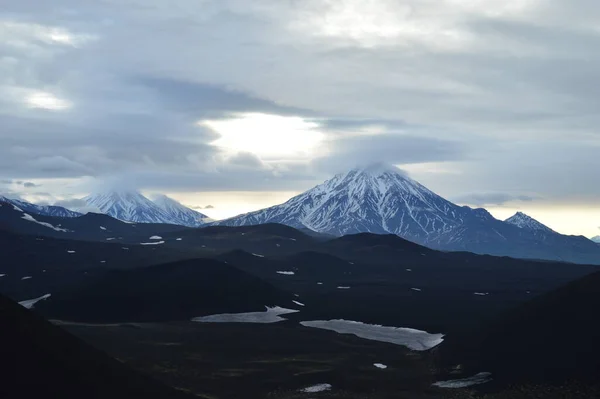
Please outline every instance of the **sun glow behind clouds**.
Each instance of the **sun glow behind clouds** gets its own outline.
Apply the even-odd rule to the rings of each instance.
[[[70,101],[63,99],[57,97],[51,93],[40,91],[35,91],[30,94],[26,96],[24,100],[26,104],[29,108],[38,108],[51,110],[55,110],[59,111],[68,109],[72,107],[72,103]]]
[[[266,160],[292,160],[309,158],[314,156],[321,151],[320,145],[324,139],[324,135],[318,130],[319,124],[300,117],[292,116],[286,116],[258,113],[239,113],[227,119],[213,120],[203,120],[198,122],[199,125],[207,127],[222,136],[210,144],[221,148],[229,152],[250,152]]]

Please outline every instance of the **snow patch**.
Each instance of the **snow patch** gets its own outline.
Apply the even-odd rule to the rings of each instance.
[[[274,323],[287,320],[279,316],[280,315],[299,312],[296,310],[277,307],[266,307],[266,311],[262,312],[233,313],[225,314],[219,314],[192,318],[191,321],[199,322],[220,323]]]
[[[278,271],[275,273],[286,275],[295,275],[295,272],[291,271]]]
[[[158,245],[163,244],[166,242],[164,241],[157,241],[155,242],[141,242],[140,245]]]
[[[70,230],[57,227],[49,223],[39,221],[30,215],[26,213],[24,213],[22,217],[22,219],[35,223],[39,224],[45,227],[47,227],[59,232],[69,232]]]
[[[106,227],[100,226],[99,226],[101,230],[107,230]]]
[[[181,238],[176,238],[176,241],[180,241],[183,239]]]
[[[373,363],[374,367],[381,369],[387,369],[388,366],[380,363]]]
[[[67,253],[72,254],[77,252],[73,250],[67,250]]]
[[[423,290],[419,288],[411,288],[411,290],[415,291],[420,292]]]
[[[19,304],[20,305],[28,309],[32,309],[37,302],[48,299],[51,295],[52,294],[46,294],[37,298],[26,300],[18,302]]]
[[[251,254],[254,256],[264,258],[264,255],[253,253]]]
[[[115,240],[117,238],[112,237],[110,238],[106,238],[107,241]]]
[[[317,285],[323,285],[323,283],[321,282],[317,282]]]
[[[294,300],[292,300],[292,302],[300,306],[305,306],[305,304],[299,302]]]
[[[405,346],[412,350],[419,351],[423,351],[428,350],[440,344],[443,340],[443,334],[431,334],[425,331],[408,328],[373,325],[355,321],[351,321],[338,319],[339,320],[319,321],[304,321],[300,323],[304,326],[329,330],[344,334],[352,334],[362,338]]]
[[[6,274],[0,274],[0,277],[2,277],[6,276]]]
[[[300,390],[301,392],[308,393],[315,393],[327,391],[331,390],[332,387],[331,384],[324,383],[320,384],[319,384],[308,387]]]
[[[151,240],[160,240],[163,238],[160,236],[155,235],[148,238]]]
[[[22,277],[21,280],[27,280],[32,278],[32,276],[24,276],[26,277]]]
[[[431,385],[441,388],[463,388],[475,385],[486,383],[492,380],[491,373],[487,372],[482,372],[470,377],[462,379],[453,380],[441,381],[436,382]]]
[[[349,289],[352,287],[348,286],[337,286],[337,289]]]
[[[482,296],[486,296],[490,294],[486,292],[485,293],[481,292],[480,292],[474,292],[473,295]]]

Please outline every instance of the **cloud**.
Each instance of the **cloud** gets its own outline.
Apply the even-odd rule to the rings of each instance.
[[[454,202],[461,204],[465,204],[469,205],[478,206],[503,205],[509,202],[519,201],[522,202],[531,202],[537,199],[536,197],[525,195],[512,195],[504,193],[474,193],[454,198]]]
[[[422,172],[410,174],[431,188],[453,199],[465,193],[532,193],[532,197],[555,201],[598,203],[600,192],[595,171],[600,169],[599,149],[600,92],[594,83],[600,63],[596,49],[600,43],[594,9],[599,6],[589,0],[492,0],[484,2],[446,0],[368,1],[347,0],[333,1],[307,0],[302,2],[214,0],[181,0],[175,8],[163,2],[67,0],[36,3],[5,0],[0,13],[0,119],[0,178],[40,181],[60,179],[66,187],[84,179],[92,185],[113,180],[136,188],[196,192],[200,190],[302,190],[322,181],[334,172],[374,161],[413,165],[431,163],[454,170],[452,174]],[[315,123],[323,139],[316,153],[300,160],[266,156],[244,149],[231,153],[212,145],[222,134],[196,122],[204,120],[221,120],[249,112],[297,118]],[[44,183],[45,190],[60,194],[59,182],[50,188]],[[248,126],[247,135],[258,137],[257,128]],[[502,198],[486,198],[471,201],[502,202]],[[209,38],[198,47],[197,37]]]
[[[405,164],[459,160],[464,158],[468,150],[466,144],[458,141],[441,138],[429,137],[401,133],[371,134],[360,132],[354,134],[348,133],[336,138],[334,143],[330,144],[332,152],[313,161],[313,165],[319,169],[331,172],[340,172],[356,166],[377,162],[381,162],[389,164]]]
[[[40,184],[36,184],[32,182],[23,182],[23,186],[26,188],[34,188],[42,186]]]
[[[69,198],[71,199],[66,199],[55,201],[52,205],[62,207],[82,213],[94,212],[95,213],[102,213],[98,208],[88,205],[85,200],[76,198]]]
[[[216,208],[212,205],[208,205],[204,206],[193,206],[192,209],[201,210],[210,209],[212,209]]]

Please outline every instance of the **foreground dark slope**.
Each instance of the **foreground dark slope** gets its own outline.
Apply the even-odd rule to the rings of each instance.
[[[584,384],[592,384],[600,387],[600,324],[598,320],[598,309],[600,309],[600,273],[594,273],[551,292],[536,298],[511,311],[506,313],[493,322],[466,334],[450,335],[447,339],[437,350],[443,366],[462,364],[467,373],[471,372],[488,371],[493,373],[495,382],[500,385],[513,385],[517,383],[540,383],[556,385],[571,381],[578,381]]]
[[[163,385],[128,368],[123,364],[92,347],[8,299],[0,295],[0,355],[5,363],[2,373],[2,382],[0,386],[0,397],[4,399],[43,398],[78,399],[84,398],[97,399],[132,399],[136,398],[151,399],[183,399],[189,396]]]
[[[210,259],[195,259],[130,270],[112,271],[88,283],[54,294],[51,298],[36,305],[36,310],[49,318],[74,321],[103,322],[124,322],[128,321],[149,322],[181,320],[188,320],[193,317],[211,314],[257,311],[264,311],[266,306],[280,306],[293,305],[293,296],[282,291],[254,276],[244,272],[222,262]]]

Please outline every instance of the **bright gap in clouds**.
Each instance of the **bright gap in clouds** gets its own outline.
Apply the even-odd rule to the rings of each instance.
[[[25,102],[29,108],[38,108],[52,110],[64,110],[72,107],[72,103],[67,100],[61,99],[57,97],[51,93],[40,91],[35,91],[25,97]]]
[[[211,144],[232,153],[243,152],[250,152],[266,160],[284,160],[312,158],[320,151],[320,145],[324,139],[324,134],[317,130],[319,126],[317,123],[295,116],[284,116],[260,113],[238,113],[227,119],[211,120],[201,120],[198,124],[209,128],[221,136]]]

